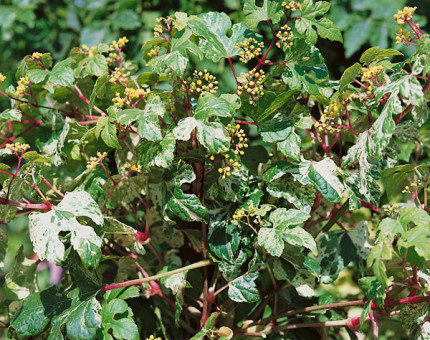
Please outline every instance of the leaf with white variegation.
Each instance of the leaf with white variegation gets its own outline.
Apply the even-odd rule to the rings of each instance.
[[[34,250],[41,260],[47,260],[50,262],[60,261],[64,259],[65,247],[59,238],[59,232],[69,232],[71,243],[73,247],[79,254],[85,267],[91,266],[96,267],[101,257],[101,247],[103,243],[102,239],[97,234],[92,227],[79,223],[76,217],[88,217],[95,223],[100,226],[104,224],[104,218],[97,204],[87,192],[82,191],[67,192],[64,198],[55,209],[45,213],[32,212],[29,216],[29,224],[30,238],[33,244]]]

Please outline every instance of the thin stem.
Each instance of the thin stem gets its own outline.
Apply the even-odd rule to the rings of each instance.
[[[103,292],[111,290],[120,288],[127,287],[152,281],[158,280],[162,278],[177,274],[190,270],[207,267],[212,264],[212,261],[208,259],[209,260],[203,260],[187,266],[177,269],[163,273],[140,279],[131,280],[119,283],[110,284],[105,286],[100,287],[99,292]]]
[[[35,204],[29,203],[24,203],[18,202],[3,198],[0,198],[0,205],[10,205],[24,208],[29,209],[34,209],[47,211],[52,209],[52,204],[48,203]]]

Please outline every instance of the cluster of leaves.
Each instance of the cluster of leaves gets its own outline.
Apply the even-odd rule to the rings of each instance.
[[[146,41],[141,52],[147,68],[142,69],[123,54],[127,39],[73,48],[67,58],[55,62],[49,53],[34,53],[22,59],[13,84],[0,94],[11,101],[11,107],[0,114],[0,185],[0,266],[5,266],[0,305],[0,324],[12,338],[137,339],[154,335],[169,339],[224,339],[257,337],[303,339],[319,337],[313,329],[324,327],[325,337],[341,339],[333,327],[344,326],[352,337],[373,332],[374,337],[389,337],[396,326],[401,336],[424,339],[429,332],[428,309],[430,276],[428,272],[430,225],[428,190],[430,175],[427,146],[430,79],[430,38],[408,16],[415,52],[411,58],[395,63],[390,58],[403,56],[397,50],[372,47],[336,81],[330,80],[325,60],[315,45],[320,38],[343,42],[341,32],[326,15],[330,8],[328,1],[244,1],[242,21],[235,23],[222,11],[193,15],[181,12],[157,20],[153,39]],[[18,221],[27,226],[32,255],[20,248],[12,265],[7,232]],[[354,318],[333,308],[359,306],[362,314]],[[257,29],[267,26],[272,34],[271,42],[264,42]],[[349,297],[342,293],[342,281],[349,280]],[[255,42],[262,51],[251,54]]]

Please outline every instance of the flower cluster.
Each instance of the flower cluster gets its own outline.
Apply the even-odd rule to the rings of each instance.
[[[245,154],[244,153],[243,148],[247,148],[248,146],[247,142],[248,140],[249,139],[245,138],[245,134],[243,129],[240,129],[240,125],[236,125],[235,127],[232,127],[231,124],[226,125],[228,126],[231,137],[231,143],[234,147],[235,145],[235,150],[232,152],[236,155],[240,154],[241,155]],[[238,138],[237,143],[234,143],[234,138]]]
[[[240,44],[236,44],[235,47],[239,49],[243,49],[239,52],[240,56],[240,61],[246,63],[251,60],[261,55],[262,54],[262,50],[264,47],[264,42],[259,42],[255,39],[251,37],[252,38],[247,38],[242,42]]]
[[[412,192],[416,190],[421,183],[420,182],[414,183],[416,182],[413,182],[410,184],[410,188],[409,186],[405,186],[405,189],[401,191],[403,192],[401,193],[411,193],[411,189],[412,191]]]
[[[324,114],[327,116],[331,115],[330,116],[334,117],[338,116],[340,109],[341,111],[342,106],[345,102],[343,101],[342,103],[336,102],[334,102],[329,105],[324,109]]]
[[[104,153],[98,152],[97,153],[97,157],[90,157],[89,161],[87,163],[87,169],[91,169],[95,168],[98,164],[100,164],[107,155],[107,152],[102,152]]]
[[[404,9],[402,10],[398,10],[397,14],[394,15],[394,19],[397,21],[398,25],[402,25],[406,22],[412,20],[412,18],[417,7],[404,7]]]
[[[35,52],[31,55],[31,59],[34,60],[40,60],[40,59],[43,55],[43,54],[39,52]]]
[[[324,130],[330,133],[332,133],[338,131],[338,129],[335,124],[335,123],[331,117],[330,117],[325,113],[321,115],[320,120],[319,122],[315,122],[314,125],[318,132],[323,132]]]
[[[161,339],[163,338],[159,337],[156,338],[152,335],[151,334],[149,338],[146,338],[146,340],[163,340]]]
[[[153,57],[155,57],[159,55],[160,50],[160,46],[156,46],[150,50],[147,55],[147,56],[152,57],[146,64],[147,67],[151,65],[151,64],[154,59]]]
[[[130,72],[123,72],[125,71],[117,67],[111,75],[108,82],[122,84],[127,83],[128,79],[129,75],[130,77]]]
[[[131,165],[130,163],[126,163],[122,166],[126,169],[130,169],[131,172],[134,172],[141,173],[142,169],[142,166],[140,165]]]
[[[381,65],[378,66],[364,67],[361,68],[362,75],[361,78],[362,83],[363,82],[369,82],[378,76],[379,72],[385,68]]]
[[[30,83],[30,81],[27,74],[23,78],[22,76],[18,82],[18,85],[14,94],[12,95],[17,96],[19,96],[25,94],[26,89],[26,85],[29,85]]]
[[[209,93],[214,94],[218,88],[218,82],[216,79],[216,77],[211,74],[206,70],[208,69],[204,69],[204,71],[194,71],[193,76],[194,76],[196,80],[189,83],[190,91],[193,93],[197,92],[199,94],[205,94]]]
[[[114,40],[109,48],[109,51],[113,51],[116,50],[118,51],[122,49],[125,45],[125,44],[129,42],[128,38],[124,36],[124,37],[118,39],[118,41],[116,41]]]
[[[399,213],[399,205],[397,204],[395,204],[386,208],[384,208],[384,212],[393,217],[394,219]]]
[[[6,79],[6,75],[5,77],[1,72],[0,74],[0,84]]]
[[[5,147],[13,152],[24,152],[30,148],[30,145],[28,144],[22,144],[18,142],[15,143],[9,144],[4,145],[6,146]]]
[[[251,105],[255,103],[255,99],[256,100],[260,98],[264,95],[263,89],[263,85],[265,78],[264,71],[260,70],[260,71],[251,70],[245,77],[244,81],[239,80],[239,83],[237,89],[237,94],[240,95],[244,92],[248,93],[251,97],[249,102]]]
[[[282,45],[283,46],[287,48],[290,48],[293,44],[292,40],[294,36],[294,34],[291,30],[291,26],[290,28],[286,23],[285,25],[281,27],[276,36],[279,40],[276,42],[276,46],[280,49]]]
[[[161,36],[165,36],[163,34],[163,30],[166,30],[164,31],[169,32],[171,28],[172,19],[169,17],[159,17],[161,18],[157,18],[156,20],[158,24],[154,26],[154,37],[157,38]],[[164,22],[165,26],[163,24]]]
[[[92,58],[94,57],[94,53],[97,48],[96,46],[93,46],[90,48],[85,44],[82,45],[82,51],[83,49],[84,53],[88,54],[89,57]]]
[[[291,10],[293,12],[297,11],[302,9],[302,5],[299,3],[295,1],[289,1],[288,4],[285,0],[283,3],[282,1],[282,5],[285,9],[286,10]]]
[[[245,217],[249,218],[256,210],[258,208],[254,207],[252,201],[249,206],[246,208],[240,208],[236,210],[232,217],[233,217],[232,223],[236,223],[241,219],[244,217]]]
[[[396,44],[399,44],[406,41],[407,42],[411,41],[412,38],[411,37],[410,33],[406,30],[402,28],[399,28],[396,34]]]
[[[118,60],[119,55],[116,53],[110,52],[108,58],[106,58],[106,61],[109,65],[109,63],[112,63]]]
[[[131,105],[133,100],[142,98],[143,97],[149,94],[152,91],[148,88],[144,89],[145,88],[140,88],[136,89],[128,87],[126,87],[124,91],[124,93],[125,97],[123,98],[119,92],[115,92],[115,96],[112,100],[114,104],[117,108],[121,108],[126,104]]]

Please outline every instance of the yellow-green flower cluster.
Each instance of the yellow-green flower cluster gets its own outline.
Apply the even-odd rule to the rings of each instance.
[[[396,44],[399,44],[405,41],[411,41],[411,37],[409,32],[406,30],[402,28],[399,28],[396,34]]]
[[[127,87],[124,92],[124,93],[127,97],[128,101],[130,101],[134,99],[140,98],[150,93],[150,89],[149,88],[145,89],[141,88],[136,89]]]
[[[410,184],[410,188],[409,186],[405,186],[405,189],[401,191],[403,192],[401,193],[411,193],[411,189],[412,191],[412,192],[416,190],[421,183],[417,182],[418,183],[413,182]]]
[[[6,79],[6,75],[5,77],[1,72],[0,74],[0,84]]]
[[[22,144],[18,142],[10,144],[9,143],[5,145],[5,147],[13,152],[24,152],[30,148],[30,145],[28,144]]]
[[[398,10],[397,14],[394,15],[394,19],[397,21],[398,25],[402,25],[406,22],[412,20],[412,18],[417,7],[410,7],[406,6],[403,10]]]
[[[384,208],[384,212],[385,212],[389,215],[393,217],[394,217],[398,216],[399,212],[399,205],[397,204],[395,204],[386,208]]]
[[[381,65],[378,66],[376,66],[362,67],[361,70],[362,74],[361,79],[362,82],[369,82],[378,76],[379,72],[385,68]]]
[[[149,338],[146,338],[146,340],[162,340],[162,338],[160,337],[155,338],[152,334]]]
[[[19,96],[25,94],[26,88],[26,87],[30,82],[27,74],[23,78],[22,76],[18,82],[18,85],[14,94],[12,95],[16,96]]]
[[[211,74],[206,70],[208,69],[204,69],[204,71],[194,71],[193,76],[195,77],[195,81],[190,82],[189,86],[191,93],[205,94],[209,93],[213,94],[217,92],[218,86],[218,82],[216,79],[216,77]]]
[[[39,52],[35,52],[31,55],[31,59],[35,60],[39,60],[43,55],[43,54]]]
[[[109,79],[109,82],[114,83],[123,84],[128,82],[128,77],[130,76],[130,72],[123,72],[125,71],[117,67],[111,75]]]
[[[236,155],[241,154],[239,155],[244,155],[244,151],[241,149],[246,148],[248,147],[247,141],[249,140],[244,136],[246,136],[243,129],[241,129],[239,124],[238,124],[234,127],[233,128],[230,123],[226,126],[229,128],[229,132],[231,136],[231,143],[235,148],[232,152]],[[237,138],[237,142],[236,144],[234,140],[235,136]]]
[[[141,98],[149,94],[152,91],[148,88],[145,89],[141,88],[136,89],[128,87],[124,89],[124,93],[125,97],[123,98],[119,92],[115,92],[115,96],[112,100],[114,104],[117,108],[121,108],[126,104],[131,105],[133,100]]]
[[[158,24],[154,26],[154,37],[156,38],[160,37],[163,33],[163,31],[164,29],[167,33],[170,29],[171,23],[172,22],[172,18],[168,17],[159,17],[161,18],[157,18],[156,20]],[[166,27],[163,26],[163,22],[164,23]]]
[[[291,31],[291,27],[289,27],[286,23],[285,25],[281,27],[276,36],[279,40],[276,42],[276,46],[280,49],[282,45],[283,46],[287,48],[291,48],[293,46],[293,42],[291,41],[294,37],[294,33]]]
[[[137,172],[137,173],[141,173],[142,171],[142,166],[140,165],[133,165],[129,163],[126,163],[122,166],[126,169],[130,169],[130,171]]]
[[[93,46],[90,48],[85,44],[82,45],[82,51],[83,49],[84,53],[88,54],[89,57],[92,58],[94,57],[94,53],[97,47],[95,46]]]
[[[233,218],[232,222],[235,223],[236,223],[241,219],[244,217],[248,217],[252,215],[255,212],[257,208],[255,207],[254,206],[252,202],[251,202],[249,206],[246,208],[240,208],[236,210],[232,217]]]
[[[156,46],[150,50],[147,55],[147,56],[151,57],[155,57],[159,55],[160,47],[161,46]],[[151,64],[154,59],[155,58],[153,58],[149,60],[146,64],[147,67],[151,65]]]
[[[282,5],[285,9],[286,10],[292,10],[290,11],[295,12],[296,10],[300,10],[302,9],[302,5],[299,3],[295,1],[289,1],[288,4],[285,0],[283,3],[282,1]]]
[[[323,132],[324,130],[330,133],[333,133],[338,131],[338,129],[334,124],[334,122],[331,117],[330,117],[325,114],[323,114],[322,116],[321,114],[320,120],[319,122],[315,122],[314,125],[318,132]]]
[[[251,60],[261,55],[262,54],[262,50],[264,47],[264,42],[259,42],[255,39],[251,37],[252,38],[247,38],[242,42],[240,44],[236,44],[235,47],[239,49],[243,49],[239,52],[240,57],[240,61],[246,63]]]
[[[124,36],[124,37],[118,39],[118,41],[116,41],[114,40],[109,48],[109,51],[120,50],[125,46],[125,44],[129,42],[128,38]]]
[[[106,61],[109,65],[109,63],[112,63],[118,60],[119,55],[116,53],[110,52],[108,58],[106,58]]]
[[[338,102],[334,102],[324,108],[324,114],[327,116],[331,115],[330,116],[334,117],[338,116],[339,113],[342,107],[342,104]],[[343,103],[344,105],[344,102]]]
[[[260,71],[251,70],[246,76],[244,81],[239,83],[237,89],[237,94],[240,95],[245,92],[249,94],[251,98],[249,102],[251,105],[255,103],[255,99],[256,100],[260,98],[264,95],[263,89],[263,85],[265,78],[264,71],[260,70]]]
[[[107,155],[107,152],[102,152],[104,153],[98,152],[97,153],[97,157],[90,157],[89,161],[87,163],[87,169],[91,169],[95,168],[98,164],[100,164]]]

